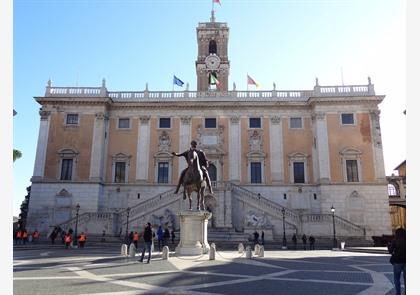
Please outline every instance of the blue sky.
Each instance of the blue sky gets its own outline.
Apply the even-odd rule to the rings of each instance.
[[[108,90],[143,90],[147,81],[150,90],[171,90],[173,73],[185,82],[189,82],[191,91],[196,88],[195,61],[197,53],[196,40],[197,23],[210,20],[211,0],[146,0],[97,1],[91,0],[14,0],[14,109],[19,113],[13,118],[14,128],[14,147],[22,151],[23,157],[14,163],[13,214],[18,215],[20,206],[30,182],[33,170],[39,125],[38,105],[32,97],[44,95],[47,80],[51,78],[54,86],[100,86],[102,78],[106,78]],[[406,158],[406,119],[402,112],[406,109],[405,12],[404,1],[392,0],[280,1],[253,1],[221,0],[222,6],[215,5],[217,21],[227,21],[230,28],[229,55],[231,66],[229,88],[234,81],[238,89],[246,89],[247,72],[261,85],[261,89],[272,89],[272,82],[276,83],[278,89],[290,90],[299,89],[312,89],[317,76],[321,85],[362,84],[367,84],[367,77],[371,76],[377,94],[387,95],[380,107],[386,174],[391,174],[396,166]]]

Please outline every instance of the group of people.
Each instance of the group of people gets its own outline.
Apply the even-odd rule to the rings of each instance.
[[[166,225],[164,229],[160,225],[156,231],[153,230],[151,223],[147,223],[147,224],[142,232],[133,231],[132,230],[128,236],[128,242],[127,240],[128,245],[134,244],[135,248],[137,249],[141,248],[142,254],[140,262],[143,262],[145,251],[148,251],[149,255],[147,263],[150,263],[150,258],[152,249],[153,239],[157,237],[157,243],[158,251],[161,252],[164,246],[169,246],[169,242],[171,239],[172,246],[175,242],[175,234],[174,229],[169,230],[169,229]],[[139,247],[139,243],[141,240],[144,243],[142,247]]]
[[[254,245],[259,244],[264,245],[265,243],[265,234],[263,230],[261,233],[261,238],[260,240],[260,235],[256,230],[253,234],[253,237]]]
[[[18,229],[14,231],[13,237],[16,245],[21,245],[21,244],[25,245],[27,243],[31,243],[35,244],[38,243],[40,236],[40,234],[38,230],[35,230],[35,231],[31,233],[29,232],[24,228],[22,229]]]
[[[315,239],[313,235],[310,235],[309,240],[309,250],[315,250]],[[303,250],[307,250],[307,243],[308,239],[306,235],[304,233],[301,238],[303,247]],[[297,248],[297,237],[295,233],[292,237],[292,241],[294,246],[294,250],[298,249]]]
[[[51,244],[55,244],[55,241],[58,236],[60,236],[62,244],[64,244],[66,249],[69,249],[73,243],[73,230],[70,228],[67,232],[63,230],[59,227],[55,227],[54,229],[49,236],[50,240],[51,240]],[[85,244],[87,240],[87,235],[82,231],[77,237],[77,244],[79,248],[84,248]]]

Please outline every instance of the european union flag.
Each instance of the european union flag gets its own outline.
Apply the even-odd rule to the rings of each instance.
[[[182,81],[174,75],[173,78],[173,84],[180,86],[183,86],[184,82]]]

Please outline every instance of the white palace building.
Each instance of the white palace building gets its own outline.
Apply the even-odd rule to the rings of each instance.
[[[139,230],[147,221],[179,230],[178,212],[187,208],[187,202],[182,199],[182,193],[174,194],[180,172],[186,167],[185,159],[171,156],[171,151],[182,152],[189,148],[190,140],[196,140],[211,162],[209,169],[214,188],[214,194],[205,196],[206,208],[213,213],[209,225],[211,231],[242,234],[264,230],[266,239],[282,240],[283,220],[288,240],[293,233],[332,238],[333,231],[331,206],[335,208],[334,217],[337,237],[358,237],[370,241],[372,235],[391,234],[391,226],[379,118],[378,104],[384,99],[384,95],[376,95],[369,78],[367,85],[322,86],[316,81],[314,88],[306,90],[283,90],[251,91],[228,89],[230,65],[228,54],[229,27],[223,22],[216,22],[213,15],[209,22],[199,23],[197,30],[198,55],[196,61],[197,91],[149,91],[147,85],[145,91],[109,91],[104,79],[100,87],[55,87],[49,80],[44,96],[34,98],[41,105],[40,126],[27,223],[27,229],[49,233],[54,226],[74,229],[77,203],[80,207],[78,218],[79,232],[83,230],[91,235],[103,233],[118,235],[126,231],[128,218],[128,230]],[[216,89],[210,82],[210,75],[214,75],[221,84]]]

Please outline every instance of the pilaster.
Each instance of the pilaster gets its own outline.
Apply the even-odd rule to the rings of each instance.
[[[91,159],[90,174],[89,179],[92,181],[103,181],[104,173],[104,163],[105,141],[105,121],[106,117],[103,112],[99,112],[95,114],[95,119],[93,127],[93,136],[91,150]]]
[[[327,127],[326,117],[325,113],[316,112],[312,117],[314,129],[314,133],[316,137],[315,144],[315,153],[317,165],[313,165],[318,167],[318,172],[313,174],[319,176],[316,180],[322,183],[329,182],[331,178],[330,173],[329,150],[328,132]]]
[[[190,144],[191,140],[191,117],[189,116],[185,116],[180,118],[180,132],[179,149],[179,153],[181,153],[189,149]],[[179,159],[179,166],[178,164],[179,170],[179,176],[186,167],[187,165],[185,160],[181,158],[177,158]]]
[[[284,183],[284,175],[283,152],[283,141],[282,126],[281,117],[275,116],[270,118],[270,126],[269,130],[270,134],[270,158],[272,182],[275,184]]]
[[[49,111],[42,110],[39,112],[40,116],[40,125],[38,138],[36,155],[33,175],[32,180],[39,180],[43,179],[44,175],[46,158],[47,147],[50,122],[50,118],[51,112]]]
[[[240,183],[241,159],[241,137],[240,120],[240,116],[235,116],[230,118],[229,125],[229,179],[230,181]]]
[[[150,152],[149,150],[150,144],[150,116],[143,116],[139,118],[139,126],[138,130],[139,130],[137,146],[137,152],[136,175],[136,182],[146,183],[148,179],[149,156]]]

